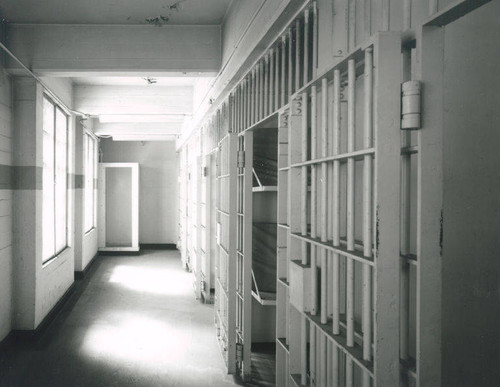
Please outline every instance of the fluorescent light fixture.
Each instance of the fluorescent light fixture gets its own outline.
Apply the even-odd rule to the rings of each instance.
[[[174,122],[183,122],[186,117],[190,117],[192,115],[184,114],[122,114],[118,114],[114,115],[100,115],[98,120],[102,123],[151,123]]]

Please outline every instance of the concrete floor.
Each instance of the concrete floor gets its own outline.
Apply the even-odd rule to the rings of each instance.
[[[85,280],[79,283],[76,291],[54,321],[35,343],[17,343],[0,356],[0,386],[45,386],[49,387],[68,386],[236,386],[232,376],[226,375],[225,367],[217,342],[213,325],[213,306],[202,304],[194,298],[191,275],[181,268],[180,258],[177,251],[148,251],[139,256],[129,256],[100,257]]]

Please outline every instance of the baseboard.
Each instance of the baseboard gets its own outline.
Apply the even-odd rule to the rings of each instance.
[[[71,286],[67,290],[59,300],[44,318],[37,328],[33,330],[13,330],[11,333],[13,340],[20,341],[36,341],[46,330],[55,319],[71,296],[72,296],[75,290],[75,286],[76,282],[73,282]]]
[[[140,244],[141,249],[160,250],[175,250],[177,249],[176,244],[172,243],[155,243],[151,244]]]
[[[141,251],[140,250],[138,251],[100,251],[99,250],[98,255],[103,256],[137,256],[141,255]]]
[[[10,347],[11,345],[14,341],[14,334],[12,330],[1,342],[0,340],[0,353],[1,353]]]
[[[97,253],[96,253],[87,265],[83,271],[75,271],[74,274],[74,279],[77,280],[83,280],[87,275],[89,271],[90,270],[99,254]]]

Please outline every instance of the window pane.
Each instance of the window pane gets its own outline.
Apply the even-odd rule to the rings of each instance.
[[[42,195],[43,199],[42,210],[43,228],[42,235],[43,241],[42,256],[44,262],[55,254],[55,250],[54,223],[55,225],[54,212],[55,199],[54,192],[54,107],[52,103],[44,98],[43,107],[43,193]]]
[[[84,151],[85,153],[85,172],[84,170],[85,176],[85,232],[91,230],[94,225],[93,219],[94,205],[93,201],[94,199],[93,185],[94,177],[94,157],[93,159],[94,143],[96,141],[86,134],[84,143],[85,147]]]
[[[97,196],[98,194],[96,181],[98,177],[98,141],[94,139],[93,146],[94,144],[92,156],[93,156],[93,166],[94,174],[93,172],[94,180],[92,183],[93,189],[93,226],[97,228],[97,200],[98,202]]]
[[[67,217],[67,116],[58,108],[56,108],[56,147],[55,151],[56,159],[56,187],[55,191],[56,205],[55,209],[56,227],[56,252],[59,252],[67,246],[67,233],[66,229]]]

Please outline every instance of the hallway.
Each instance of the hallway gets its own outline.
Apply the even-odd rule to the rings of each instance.
[[[0,386],[201,386],[235,386],[232,376],[227,375],[214,332],[212,306],[199,303],[193,296],[191,275],[182,269],[178,251],[143,251],[140,256],[104,256],[98,258],[85,280],[78,282],[75,292],[56,318],[35,344],[20,345],[10,351],[8,355],[0,354]]]

